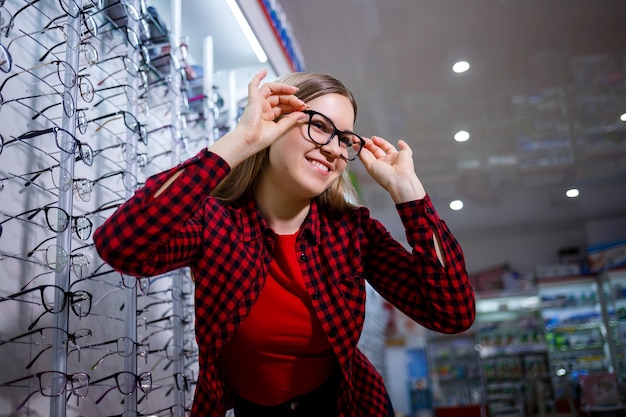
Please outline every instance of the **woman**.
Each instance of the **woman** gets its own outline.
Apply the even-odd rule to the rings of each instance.
[[[393,410],[380,375],[356,347],[363,324],[365,308],[365,280],[397,308],[422,325],[439,332],[452,333],[469,329],[474,319],[474,295],[466,274],[462,250],[436,213],[414,170],[411,149],[403,140],[395,147],[381,137],[364,138],[352,133],[357,107],[353,96],[341,82],[327,75],[298,73],[261,85],[267,71],[262,71],[249,82],[247,105],[235,129],[194,157],[172,169],[156,175],[97,230],[93,239],[102,258],[120,272],[146,277],[189,265],[195,280],[196,336],[200,351],[200,372],[191,416],[221,416],[234,406],[236,416],[393,416]],[[381,223],[371,218],[367,209],[353,204],[355,194],[346,172],[347,164],[359,158],[370,175],[391,195],[405,228],[411,251],[392,238]]]

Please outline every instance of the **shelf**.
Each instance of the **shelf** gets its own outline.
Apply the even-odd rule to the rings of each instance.
[[[479,350],[481,358],[489,358],[501,356],[522,355],[528,354],[545,353],[547,350],[546,344],[526,344],[503,346],[481,346]]]

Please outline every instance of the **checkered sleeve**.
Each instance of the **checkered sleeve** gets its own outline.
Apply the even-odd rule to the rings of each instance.
[[[410,252],[392,238],[382,225],[375,221],[368,222],[371,242],[367,260],[370,265],[368,280],[379,293],[400,310],[415,321],[432,330],[444,333],[457,333],[468,329],[473,323],[475,316],[475,302],[474,293],[465,268],[465,261],[461,247],[444,222],[440,219],[428,195],[424,199],[400,204],[396,207],[405,228],[407,241],[411,248]],[[433,240],[435,232],[440,239],[444,266],[438,259]]]
[[[93,237],[97,251],[103,260],[119,271],[135,276],[152,276],[187,265],[202,243],[202,225],[193,214],[201,215],[202,204],[208,194],[231,170],[224,160],[205,149],[193,157],[173,168],[150,177],[144,187],[140,189],[96,230]],[[179,171],[183,172],[161,193],[155,197],[156,192]]]

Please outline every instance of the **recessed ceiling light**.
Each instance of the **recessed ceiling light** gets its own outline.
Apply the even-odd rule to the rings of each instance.
[[[579,190],[575,188],[571,188],[573,189],[568,189],[565,194],[569,198],[574,198],[579,196]]]
[[[624,122],[626,122],[626,113],[624,113],[620,116],[620,120]]]
[[[463,202],[460,200],[455,200],[451,202],[450,203],[449,205],[450,209],[457,211],[462,209],[463,207]]]
[[[468,140],[469,140],[470,136],[469,132],[462,130],[460,131],[459,131],[454,135],[454,139],[458,142],[464,142]]]
[[[452,68],[455,73],[461,73],[465,72],[469,70],[470,66],[469,62],[465,61],[459,61],[454,64]]]

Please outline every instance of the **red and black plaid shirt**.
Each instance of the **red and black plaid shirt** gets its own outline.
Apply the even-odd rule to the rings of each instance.
[[[199,348],[199,377],[191,416],[222,417],[232,405],[232,394],[227,385],[220,359],[221,349],[250,311],[264,285],[271,260],[275,235],[263,218],[250,194],[234,205],[226,205],[207,195],[231,171],[226,162],[211,152],[204,150],[192,158],[170,170],[152,177],[94,233],[94,241],[101,258],[119,271],[136,276],[152,276],[189,265],[195,278],[196,335]],[[341,417],[387,416],[387,397],[382,378],[356,346],[363,326],[365,307],[365,279],[386,299],[415,321],[435,331],[451,333],[467,330],[471,325],[475,315],[474,295],[467,276],[462,251],[445,224],[440,220],[428,197],[397,205],[412,253],[392,237],[380,222],[371,218],[366,208],[355,208],[340,214],[323,210],[314,201],[297,240],[296,248],[308,291],[319,320],[337,357],[342,373],[338,405]],[[441,238],[446,267],[439,262],[432,242],[435,230]],[[175,172],[183,168],[183,173],[158,198],[153,195]]]

